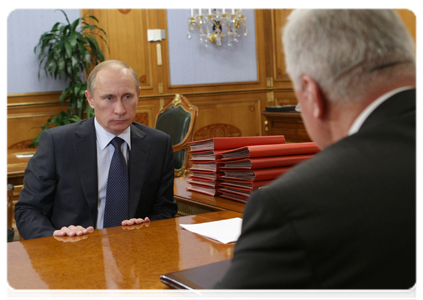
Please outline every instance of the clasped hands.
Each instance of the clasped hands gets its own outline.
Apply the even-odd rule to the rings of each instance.
[[[85,228],[79,225],[77,226],[71,225],[67,227],[63,227],[59,230],[54,231],[53,236],[82,236],[94,231],[94,228],[91,226]],[[130,226],[135,224],[139,224],[147,222],[150,222],[150,220],[147,216],[145,219],[139,218],[134,218],[127,220],[122,221],[122,226]]]

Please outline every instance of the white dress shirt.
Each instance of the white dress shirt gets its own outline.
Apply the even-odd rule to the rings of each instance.
[[[109,142],[116,136],[107,131],[99,124],[95,118],[96,139],[97,151],[97,160],[98,182],[98,213],[97,218],[96,229],[102,229],[104,221],[104,214],[106,201],[107,185],[108,176],[110,164],[114,153],[115,148]],[[125,131],[117,136],[123,139],[127,143],[122,143],[121,148],[123,154],[127,163],[129,158],[129,150],[131,149],[130,126]]]
[[[403,91],[411,89],[414,89],[414,87],[406,86],[408,87],[404,87],[398,88],[387,93],[381,96],[366,107],[356,119],[348,132],[348,136],[354,134],[359,131],[360,128],[365,121],[372,112],[380,105],[385,101],[395,94],[396,94]]]

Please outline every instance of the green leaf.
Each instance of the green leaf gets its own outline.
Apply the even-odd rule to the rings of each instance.
[[[88,105],[86,109],[87,117],[88,118],[90,118],[94,116],[94,109],[90,107],[92,106]]]
[[[76,28],[79,24],[80,22],[80,18],[79,18],[75,20],[72,24],[70,28],[70,31],[73,32],[74,32]]]
[[[57,71],[59,75],[59,78],[61,78],[61,74],[63,73],[65,66],[65,59],[63,57],[59,57],[59,59],[57,63],[58,67],[58,70]]]
[[[55,61],[51,61],[48,66],[48,72],[50,73],[54,73],[57,67],[57,65]]]
[[[69,42],[72,48],[73,49],[74,49],[77,43],[77,36],[78,34],[74,32],[71,32],[69,39]]]
[[[58,22],[53,25],[55,26],[53,26],[51,31],[53,32],[58,30],[58,28],[61,23],[62,22]]]
[[[91,30],[97,28],[97,26],[95,25],[86,25],[80,28],[83,30]]]
[[[98,19],[94,16],[91,15],[87,17],[94,19],[97,23],[99,23]]]
[[[95,40],[92,36],[88,35],[86,35],[86,36],[89,41],[89,43],[92,49],[92,51],[96,51],[100,50],[100,52],[101,52],[100,48],[98,44],[97,40]]]
[[[73,92],[74,95],[78,95],[81,87],[81,84],[78,83],[78,85],[77,83],[74,87]]]
[[[43,133],[43,129],[41,132],[39,132],[37,136],[36,135],[36,139],[35,137],[32,142],[29,146],[30,148],[34,148],[39,144],[39,140],[42,133]]]
[[[68,74],[72,74],[72,68],[71,64],[67,63],[69,64],[66,64],[66,71]]]
[[[84,57],[84,59],[87,65],[90,66],[91,64],[91,56],[89,52],[87,51],[86,50]]]
[[[60,55],[60,53],[63,47],[64,43],[62,42],[57,42],[59,43],[55,44],[53,48],[55,57],[61,56]]]
[[[70,121],[74,122],[78,122],[82,120],[81,119],[79,116],[75,115],[71,117],[70,120]]]
[[[59,9],[64,15],[68,23],[69,25],[70,23],[70,22],[67,16],[67,15],[63,10]]]
[[[70,87],[66,88],[61,94],[59,100],[60,102],[64,102],[66,98],[64,97],[67,95],[68,95],[72,88]]]
[[[67,117],[69,116],[66,116],[62,118],[62,124],[65,125],[70,124],[71,123],[69,118]]]
[[[75,52],[74,55],[73,54],[71,58],[72,62],[72,67],[74,70],[75,66],[77,66],[78,62],[79,61],[77,56]]]
[[[65,45],[66,52],[69,58],[70,56],[71,58],[72,52],[72,48],[69,40],[65,40],[64,43],[64,47]]]
[[[76,102],[74,101],[70,101],[68,112],[67,114],[68,116],[69,117],[73,115],[74,108],[76,107]]]

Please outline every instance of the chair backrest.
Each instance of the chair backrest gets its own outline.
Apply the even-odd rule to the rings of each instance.
[[[194,128],[198,112],[198,108],[190,103],[186,97],[176,94],[174,99],[161,108],[156,117],[155,128],[160,130],[170,135],[174,154],[175,176],[178,177],[184,175],[188,165],[187,142],[192,141],[194,134]]]

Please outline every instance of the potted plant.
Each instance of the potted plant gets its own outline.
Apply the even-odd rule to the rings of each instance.
[[[94,36],[100,37],[108,47],[106,39],[107,35],[105,31],[94,24],[89,24],[89,18],[99,23],[97,18],[87,14],[75,20],[71,23],[63,10],[60,10],[65,16],[67,23],[56,22],[50,31],[43,33],[34,49],[36,55],[38,51],[39,68],[38,77],[40,80],[40,73],[43,68],[46,75],[56,79],[61,79],[63,75],[70,80],[68,87],[61,94],[59,100],[62,105],[69,102],[69,108],[66,112],[62,111],[55,116],[47,120],[46,124],[41,127],[42,131],[38,135],[33,141],[30,147],[34,147],[37,145],[42,132],[53,125],[59,126],[79,121],[85,117],[85,111],[88,118],[92,117],[94,113],[93,109],[87,104],[84,93],[87,87],[85,78],[88,74],[91,67],[96,65],[104,60],[104,56]]]

